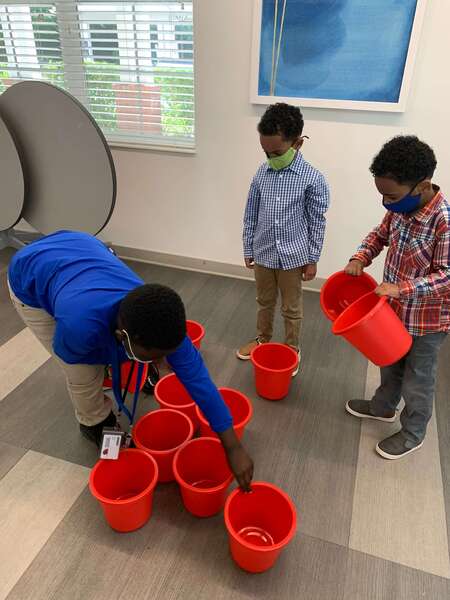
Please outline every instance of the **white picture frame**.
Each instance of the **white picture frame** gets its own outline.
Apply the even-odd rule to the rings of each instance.
[[[346,99],[329,97],[309,97],[305,95],[300,96],[269,93],[262,94],[259,89],[260,75],[261,40],[263,9],[263,2],[272,1],[279,6],[278,19],[281,21],[283,6],[287,15],[286,3],[290,0],[254,0],[253,28],[252,39],[250,89],[250,101],[254,104],[268,105],[277,102],[284,102],[303,107],[368,111],[395,112],[405,112],[413,74],[414,65],[419,45],[419,41],[428,0],[416,0],[416,7],[409,39],[398,98],[394,101],[382,101]],[[274,55],[277,50],[277,45],[273,41]],[[310,0],[304,1],[311,4]],[[275,18],[271,21],[275,24]]]

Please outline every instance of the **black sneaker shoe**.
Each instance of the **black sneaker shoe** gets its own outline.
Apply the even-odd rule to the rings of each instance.
[[[385,459],[394,460],[401,458],[421,448],[424,442],[416,443],[412,442],[405,437],[402,431],[400,431],[395,434],[378,443],[376,447],[376,452]]]
[[[80,431],[83,436],[87,439],[93,442],[100,448],[102,441],[102,435],[104,427],[113,427],[117,424],[117,420],[115,414],[111,411],[107,418],[101,422],[93,426],[87,426],[80,423]]]
[[[156,384],[159,380],[160,376],[158,367],[154,364],[150,363],[148,366],[148,373],[147,380],[142,389],[143,393],[147,395],[153,395]]]
[[[385,422],[395,422],[397,415],[396,411],[392,414],[381,415],[377,416],[372,413],[370,408],[371,402],[364,400],[351,400],[346,403],[346,408],[347,412],[357,417],[362,418],[366,418],[373,419]]]

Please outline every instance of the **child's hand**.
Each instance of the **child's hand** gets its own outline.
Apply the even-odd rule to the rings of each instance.
[[[353,276],[361,276],[363,272],[364,268],[364,266],[362,262],[358,260],[351,260],[345,268],[344,270],[346,274]]]
[[[309,264],[302,267],[302,280],[305,281],[309,281],[313,280],[316,276],[317,272],[317,265],[315,264]]]
[[[383,283],[374,290],[377,295],[382,296],[386,296],[394,298],[400,298],[400,290],[399,286],[394,284],[388,283]]]
[[[254,267],[254,260],[253,258],[249,258],[245,257],[244,259],[245,263],[245,266],[250,269],[253,269]]]

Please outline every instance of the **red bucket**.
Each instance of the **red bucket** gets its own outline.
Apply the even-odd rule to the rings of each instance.
[[[118,460],[99,460],[90,473],[89,487],[92,494],[101,504],[107,522],[114,529],[121,532],[133,531],[143,526],[151,518],[153,499],[153,493],[158,479],[158,467],[152,456],[140,449],[125,449],[120,451]]]
[[[203,326],[199,323],[191,320],[186,320],[187,334],[189,338],[190,338],[194,346],[198,349],[200,349],[202,340],[205,334],[205,330]]]
[[[286,345],[277,343],[263,343],[254,348],[251,354],[251,360],[254,366],[256,388],[258,395],[266,399],[273,400],[279,400],[283,398],[288,394],[292,379],[292,375],[298,364],[299,357],[296,351],[292,348]]]
[[[223,387],[218,389],[225,403],[228,407],[231,413],[233,420],[233,428],[238,438],[241,439],[244,432],[245,428],[251,419],[253,414],[253,408],[251,403],[247,396],[236,390]],[[203,437],[218,437],[216,433],[212,430],[207,420],[198,406],[196,406],[197,414],[200,424],[200,432]]]
[[[343,270],[330,276],[322,287],[320,294],[320,301],[322,309],[326,316],[333,322],[345,309],[362,296],[374,290],[377,286],[375,279],[365,272],[359,277],[348,275]]]
[[[290,498],[276,486],[262,482],[254,482],[250,493],[245,493],[238,489],[231,493],[226,502],[224,513],[225,522],[229,537],[231,555],[238,566],[249,572],[256,573],[266,571],[274,565],[280,553],[294,537],[296,529],[296,509]]]
[[[193,436],[194,430],[192,422],[183,412],[167,409],[161,409],[149,413],[140,418],[133,428],[133,441],[137,447],[150,453],[158,464],[158,482],[168,482],[174,480],[173,465],[173,460],[177,450],[190,440]]]
[[[131,361],[127,361],[121,364],[121,383],[122,389],[124,389],[128,380],[129,375],[131,367],[133,363]],[[128,391],[133,393],[136,390],[137,382],[138,365],[136,365],[131,379],[129,389]],[[148,370],[148,365],[144,365],[143,373],[139,388],[141,391],[145,383],[147,378]],[[113,383],[111,377],[104,377],[103,387],[112,388]]]
[[[412,338],[394,311],[389,304],[387,297],[380,297],[371,292],[356,301],[337,318],[333,325],[332,330],[335,335],[341,335],[367,358],[375,364],[381,367],[391,365],[405,356],[410,350],[412,343]]]
[[[177,410],[189,417],[193,424],[195,430],[198,428],[199,422],[196,410],[196,405],[192,398],[174,373],[171,373],[160,379],[157,383],[154,391],[155,397],[161,408]]]
[[[197,517],[210,517],[220,512],[225,504],[227,489],[233,480],[233,476],[228,465],[225,453],[220,441],[215,438],[205,438],[201,437],[190,441],[177,452],[174,461],[174,471],[175,477],[180,487],[183,502],[187,510]]]

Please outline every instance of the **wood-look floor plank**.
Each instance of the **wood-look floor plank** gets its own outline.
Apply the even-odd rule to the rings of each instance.
[[[10,470],[22,457],[25,454],[26,450],[0,441],[0,479],[6,475]]]
[[[435,576],[428,573],[374,557],[367,554],[350,550],[348,556],[344,589],[344,600],[447,600],[450,596],[450,583],[448,579]]]
[[[86,488],[9,596],[8,600],[20,600],[31,597],[35,600],[75,600],[85,598],[96,600],[119,599],[123,593],[132,599],[136,585],[143,596],[147,594],[154,598],[172,562],[176,562],[179,557],[178,548],[193,519],[183,510],[177,488],[173,483],[159,486],[155,492],[153,514],[149,522],[138,531],[123,534],[113,531],[106,523],[99,505]]]
[[[88,475],[88,471],[83,467],[30,451],[0,480],[0,538],[3,542],[0,546],[0,598],[5,598],[34,559],[86,485]]]
[[[0,379],[0,402],[11,392],[24,381],[36,370],[44,364],[50,357],[47,351],[32,333],[30,329],[25,328],[7,342],[0,346],[0,371],[3,375]]]
[[[388,424],[368,420],[362,421],[361,438],[352,517],[350,547],[354,549],[443,577],[450,578],[450,569],[444,496],[435,415],[430,422],[423,448],[412,455],[396,461],[383,460],[373,451],[376,443],[399,429],[399,424]],[[370,375],[366,398],[372,397],[377,381],[376,376]],[[375,373],[375,368],[371,365],[369,370]]]
[[[435,403],[435,410],[439,443],[439,450],[445,503],[447,519],[447,537],[450,543],[450,375],[448,366],[450,363],[450,340],[447,339],[440,354]]]
[[[0,274],[0,346],[9,340],[26,327],[20,318],[12,304],[7,286],[6,273]]]

